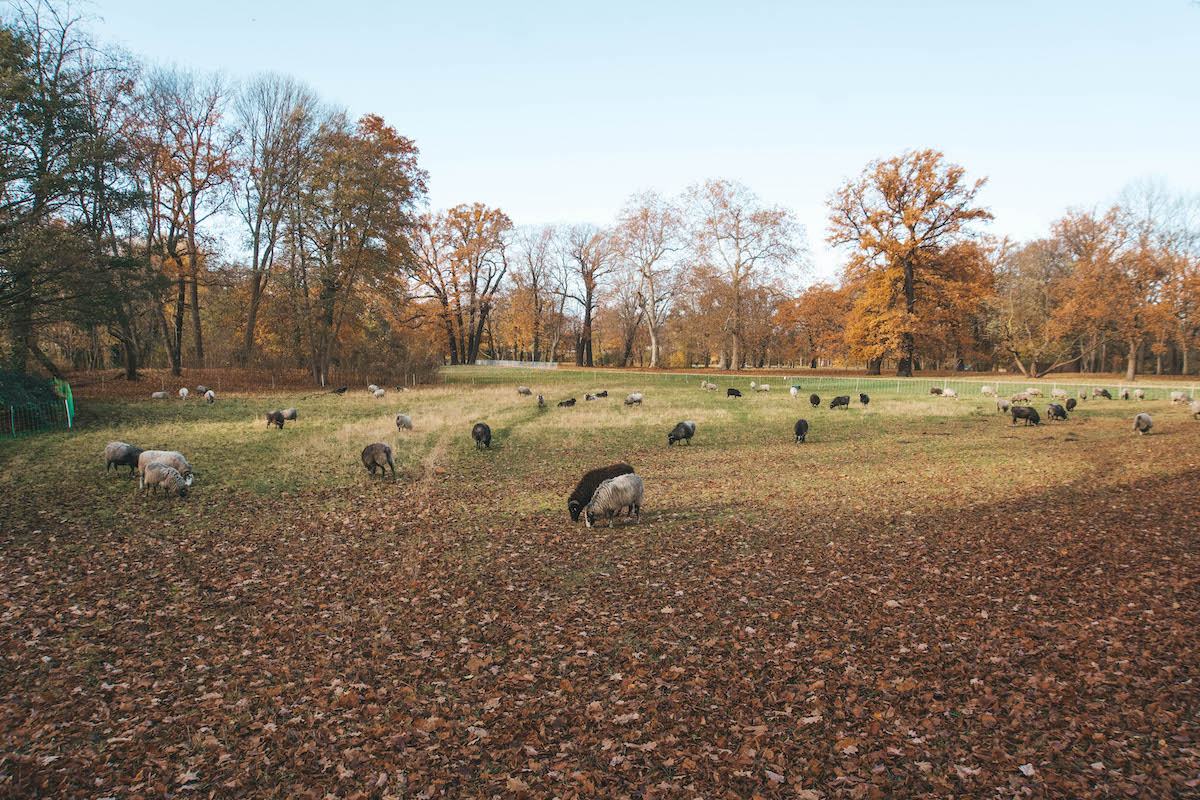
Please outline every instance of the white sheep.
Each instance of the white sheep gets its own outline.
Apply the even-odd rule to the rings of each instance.
[[[635,520],[640,523],[640,509],[643,499],[643,481],[637,474],[629,473],[602,482],[597,488],[585,510],[585,525],[592,528],[597,516],[604,515],[613,527],[613,517],[623,509],[629,508],[629,515],[635,516]]]
[[[798,396],[799,388],[795,386],[790,386],[790,395],[793,400]]]
[[[1086,390],[1078,390],[1078,396],[1079,400],[1087,400],[1088,396]]]
[[[958,398],[956,391],[952,389],[947,388],[943,390],[942,397],[957,400]]]
[[[643,394],[634,392],[627,396],[624,401],[625,406],[643,403]]]
[[[1136,415],[1134,419],[1133,429],[1136,434],[1144,435],[1152,428],[1153,422],[1149,414],[1143,412]]]
[[[1030,402],[1032,398],[1031,397],[1028,392],[1022,392],[1014,394],[1010,399],[1012,403],[1025,402]]]
[[[1039,389],[1032,387],[1027,388],[1026,393],[1032,397],[1043,397],[1043,392]]]
[[[989,385],[985,385],[981,387],[981,394],[993,396],[997,394],[996,389]]]
[[[179,389],[178,394],[182,399],[186,400],[189,394],[189,390],[185,387]]]
[[[385,390],[381,388],[377,388],[373,393],[374,398],[377,399],[383,398],[386,394]]]
[[[1052,398],[1057,399],[1066,400],[1068,395],[1066,391],[1060,388],[1056,388],[1052,390]]]
[[[1181,391],[1172,391],[1170,394],[1170,400],[1172,405],[1190,403],[1192,399],[1188,393]]]
[[[752,383],[752,388],[757,392],[770,392],[770,384],[759,384],[755,387]]]
[[[1134,390],[1134,395],[1135,399],[1139,401],[1144,400],[1145,396],[1145,391],[1139,388]]]
[[[411,430],[414,428],[410,417],[401,413],[397,413],[395,416],[395,422],[398,430]]]
[[[1127,388],[1121,388],[1119,393],[1122,400],[1130,400],[1130,390]]]
[[[298,411],[294,408],[288,408],[281,411],[283,420],[294,421],[298,419]]]
[[[368,393],[373,395],[377,391],[381,388],[374,384],[370,384],[367,388]]]
[[[216,398],[214,390],[209,389],[204,392],[203,396],[209,404],[213,404]]]
[[[522,395],[531,396],[532,392],[530,388],[522,385],[517,387],[518,394]]]
[[[1200,416],[1200,401],[1193,401],[1190,406],[1190,411],[1193,415],[1193,418],[1196,419]]]
[[[144,477],[147,466],[153,463],[160,463],[173,468],[179,472],[190,487],[195,476],[189,464],[182,454],[176,451],[146,450],[139,455],[137,467],[138,471],[143,477],[140,485],[144,485]]]
[[[717,391],[718,387],[715,383],[709,382],[704,388],[708,391]]]
[[[156,494],[159,487],[164,489],[168,497],[173,493],[181,497],[187,497],[191,481],[186,480],[175,468],[159,462],[152,462],[147,465],[141,483],[141,488],[150,489]]]
[[[153,392],[150,398],[155,399],[168,399],[169,394],[165,391]]]

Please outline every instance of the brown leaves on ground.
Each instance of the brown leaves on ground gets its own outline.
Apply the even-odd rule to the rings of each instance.
[[[63,497],[63,508],[27,507],[19,497],[0,498],[0,793],[25,797],[691,797],[722,798],[1163,797],[1196,794],[1200,765],[1197,719],[1197,539],[1200,472],[1116,494],[1072,490],[934,517],[868,518],[835,530],[816,508],[804,514],[731,524],[696,517],[682,524],[645,515],[643,524],[586,531],[559,514],[476,522],[480,500],[431,485],[427,494],[374,486],[357,512],[338,492],[311,492],[285,498],[213,497],[209,506],[97,516],[86,497]],[[418,501],[440,510],[472,506],[463,516],[415,517]]]

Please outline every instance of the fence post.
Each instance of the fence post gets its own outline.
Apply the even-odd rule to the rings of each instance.
[[[10,422],[11,434],[12,438],[16,439],[15,432],[15,408],[10,405]]]

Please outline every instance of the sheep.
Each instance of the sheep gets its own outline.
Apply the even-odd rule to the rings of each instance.
[[[393,481],[395,477],[395,469],[392,451],[389,444],[378,442],[369,445],[362,450],[361,458],[363,465],[370,472],[371,476],[375,476],[376,469],[380,469],[380,478],[386,476],[387,468],[391,468]]]
[[[869,396],[864,393],[859,393],[859,399],[860,403],[865,406],[869,404],[870,400]]]
[[[941,395],[944,391],[938,387],[930,387],[929,393],[932,395]]]
[[[799,387],[795,386],[790,386],[790,395],[793,400],[798,396],[799,391]]]
[[[491,433],[490,427],[485,423],[481,422],[474,425],[471,434],[475,442],[475,446],[477,450],[481,450],[486,446],[490,451]]]
[[[1119,394],[1121,399],[1127,401],[1130,399],[1130,390],[1127,388],[1121,388]]]
[[[138,465],[138,459],[143,450],[127,443],[119,441],[114,441],[105,446],[104,453],[106,464],[106,476],[110,469],[115,469],[119,475],[119,466],[123,465],[129,467],[131,477]]]
[[[141,484],[141,488],[150,490],[156,494],[159,487],[163,488],[168,497],[173,493],[182,498],[186,497],[190,488],[190,483],[183,477],[179,471],[168,465],[158,462],[153,462],[146,465]]]
[[[1052,390],[1052,398],[1056,400],[1065,400],[1069,397],[1066,391],[1060,388],[1056,388]]]
[[[281,413],[284,420],[292,421],[296,421],[298,418],[298,411],[294,408],[284,409]]]
[[[576,403],[576,398],[571,398],[568,400],[561,401],[557,404],[559,408],[560,407],[573,407]]]
[[[1088,399],[1087,391],[1083,390],[1079,390],[1077,394],[1079,400],[1083,401]]]
[[[804,419],[800,419],[795,423],[794,430],[794,443],[804,443],[806,440],[806,436],[809,429],[809,423]]]
[[[706,379],[702,379],[700,383],[700,388],[703,390],[708,390],[710,386],[715,386],[715,384],[710,384]]]
[[[770,392],[770,384],[760,384],[751,387],[757,392]]]
[[[370,384],[367,388],[368,394],[373,394],[380,388],[374,384]]]
[[[598,398],[607,398],[609,394],[607,390],[602,390],[594,394]]]
[[[1073,411],[1077,405],[1077,401],[1073,398],[1067,398],[1065,407],[1068,412]]]
[[[1015,425],[1018,419],[1024,419],[1027,427],[1031,423],[1035,425],[1040,425],[1040,418],[1035,408],[1024,406],[1012,406],[1012,425]]]
[[[1010,399],[1013,404],[1024,402],[1030,402],[1032,398],[1028,392],[1020,392],[1014,394]]]
[[[395,423],[398,430],[412,430],[413,426],[411,418],[404,414],[398,412],[395,416]]]
[[[1149,432],[1153,425],[1153,421],[1150,415],[1144,412],[1136,415],[1134,419],[1133,429],[1136,434],[1143,435]]]
[[[208,389],[203,393],[203,397],[206,399],[209,404],[215,403],[216,396],[214,390]]]
[[[528,387],[522,385],[517,387],[517,391],[519,395],[530,396],[532,395],[532,390]]]
[[[1002,398],[996,398],[996,409],[997,413],[1007,413],[1011,404],[1009,400]]]
[[[1191,396],[1187,393],[1182,391],[1172,391],[1170,394],[1170,401],[1172,405],[1190,403],[1192,400]]]
[[[1043,394],[1041,390],[1033,387],[1028,387],[1026,393],[1033,397],[1043,397]]]
[[[821,398],[815,393],[810,395],[810,404],[815,408],[820,406]]]
[[[196,387],[196,393],[202,396],[205,395],[209,390],[210,392],[210,388],[204,385],[200,385]]]
[[[411,388],[406,386],[399,386],[399,385],[395,387],[396,391],[401,392],[407,392],[411,391]]]
[[[1062,420],[1067,420],[1067,415],[1066,411],[1062,405],[1053,403],[1047,405],[1046,413],[1047,421]]]
[[[1190,411],[1193,415],[1193,419],[1200,418],[1200,401],[1193,401],[1190,405]]]
[[[156,392],[151,394],[151,399],[168,399],[168,393],[164,391]]]
[[[1145,391],[1139,388],[1134,390],[1134,396],[1136,400],[1140,401],[1144,400],[1145,396]]]
[[[998,393],[994,387],[987,385],[981,386],[981,394],[986,395],[994,396]]]
[[[340,396],[344,396],[347,391],[348,391],[348,387],[344,386],[330,391],[329,390],[328,394],[334,394]]]
[[[273,423],[280,431],[283,428],[285,419],[282,412],[277,410],[267,412],[266,417],[266,428],[269,429]]]
[[[750,383],[750,389],[754,391],[757,385],[756,382],[752,380]]]
[[[1112,397],[1108,390],[1104,388],[1093,388],[1092,393],[1092,397],[1103,397],[1107,399],[1112,399]]]
[[[735,388],[727,388],[727,397],[742,397],[741,392]]]
[[[668,445],[673,445],[678,441],[685,441],[690,447],[690,439],[695,435],[696,427],[695,423],[690,420],[686,420],[677,424],[668,435]]]
[[[850,402],[850,396],[836,396],[831,402],[829,406],[831,410],[840,406],[848,409]]]
[[[629,406],[629,405],[640,404],[643,402],[643,393],[632,393],[626,397],[623,404]]]
[[[545,409],[545,401],[543,395],[539,394],[537,396],[537,402],[539,409]]]
[[[376,399],[380,399],[384,397],[386,393],[384,389],[380,388],[373,391],[373,397]]]
[[[585,394],[585,402],[588,401],[593,401],[598,399],[599,398],[595,395],[591,394]]]
[[[708,391],[713,391],[713,392],[717,391],[719,387],[714,383],[708,383],[704,388]]]
[[[138,457],[138,472],[143,475],[143,484],[145,471],[148,465],[156,462],[173,468],[182,476],[189,486],[193,483],[195,475],[184,456],[177,451],[147,450],[140,453]]]
[[[957,391],[948,388],[943,390],[942,397],[954,400],[958,399]]]
[[[630,514],[635,517],[635,522],[640,523],[640,508],[643,501],[643,483],[641,477],[631,473],[606,480],[598,486],[585,510],[585,524],[589,529],[593,526],[598,516],[603,515],[609,520],[610,528],[613,527],[615,514],[628,507]]]
[[[591,501],[597,487],[605,481],[622,475],[634,473],[634,469],[630,465],[623,463],[616,463],[608,466],[591,470],[583,475],[568,499],[568,508],[570,517],[573,522],[577,522],[582,511]]]
[[[186,400],[189,395],[189,390],[185,387],[178,389],[178,393],[182,400]]]

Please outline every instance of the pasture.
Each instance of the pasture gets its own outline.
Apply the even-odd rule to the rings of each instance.
[[[805,382],[797,399],[774,377],[768,394],[750,392],[748,377],[716,377],[720,392],[702,392],[695,377],[574,372],[540,376],[479,369],[446,372],[445,383],[375,399],[356,386],[345,395],[220,393],[216,404],[97,396],[82,401],[78,428],[0,443],[0,792],[20,796],[652,797],[1159,796],[1193,793],[1200,768],[1196,738],[1200,423],[1157,391],[1148,401],[1085,400],[1067,422],[1012,426],[990,398],[964,393],[957,402],[879,383],[864,408],[853,384]],[[641,521],[588,530],[568,520],[565,499],[584,470],[626,460],[646,482]],[[184,452],[198,476],[187,500],[145,496],[132,479],[105,475],[100,451],[111,440]],[[370,479],[358,458],[363,446],[378,440],[393,447],[399,480]],[[667,432],[684,418],[698,425],[692,445],[667,447]],[[492,426],[492,450],[476,453],[469,433],[477,420]],[[291,407],[300,415],[281,430],[265,429],[265,411]],[[1137,410],[1154,415],[1151,436],[1132,435]],[[514,391],[519,381],[546,395],[547,410]],[[807,444],[792,443],[797,418],[810,421]],[[850,409],[829,409],[834,394],[852,394]],[[397,432],[395,413],[411,416],[414,430]],[[621,404],[632,391],[646,394],[640,407]],[[602,389],[610,396],[585,403],[584,393]]]

